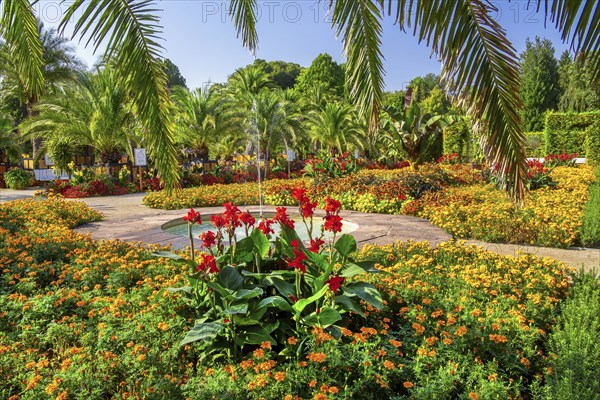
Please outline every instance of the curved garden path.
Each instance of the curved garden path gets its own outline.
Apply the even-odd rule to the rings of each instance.
[[[104,213],[104,220],[87,224],[76,229],[76,231],[89,234],[96,239],[119,239],[127,241],[171,245],[180,249],[188,243],[187,238],[173,235],[160,229],[163,224],[184,215],[186,211],[178,210],[159,210],[146,207],[142,204],[143,193],[120,196],[100,197],[83,199],[89,206]],[[360,228],[352,233],[360,246],[369,243],[386,244],[393,243],[398,240],[429,241],[433,246],[452,239],[450,235],[426,220],[410,216],[398,215],[367,214],[344,210],[341,215],[344,219],[359,224]],[[472,240],[466,242],[496,253],[513,256],[520,252],[528,253],[541,257],[549,257],[560,260],[569,265],[579,268],[600,268],[600,249],[582,249],[578,248],[562,249],[506,244],[490,243]],[[0,189],[0,203],[21,198],[31,198],[36,189],[21,191]],[[200,208],[201,214],[210,214],[223,212],[221,207]],[[248,206],[249,211],[258,211],[258,206]],[[274,207],[267,207],[263,210],[269,212],[275,211]],[[295,207],[291,207],[290,211],[295,211]],[[240,207],[243,211],[247,207]]]

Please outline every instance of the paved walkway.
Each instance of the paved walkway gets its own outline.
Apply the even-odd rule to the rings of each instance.
[[[188,244],[188,238],[173,235],[160,229],[163,224],[182,217],[187,211],[179,210],[172,211],[152,209],[142,205],[143,193],[122,196],[98,197],[83,199],[89,206],[104,213],[105,219],[78,227],[76,231],[89,234],[96,239],[119,239],[127,241],[162,244],[182,248]],[[393,243],[398,240],[429,241],[433,246],[452,239],[450,235],[425,220],[411,216],[371,214],[343,211],[340,215],[346,220],[357,224],[361,227],[353,233],[360,246],[369,243],[386,244]],[[600,249],[562,249],[517,245],[491,243],[472,240],[466,242],[493,252],[505,255],[516,255],[520,252],[529,253],[541,257],[549,257],[560,260],[569,265],[579,268],[600,268]],[[21,198],[32,197],[36,189],[30,189],[23,191],[14,191],[0,188],[0,203]],[[199,209],[204,216],[222,212],[222,206]],[[258,206],[249,206],[249,211],[258,212]],[[264,212],[274,212],[275,208],[266,206]],[[289,208],[291,212],[296,211],[295,207]]]

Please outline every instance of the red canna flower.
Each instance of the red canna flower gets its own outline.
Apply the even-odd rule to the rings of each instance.
[[[216,262],[215,258],[211,255],[205,255],[203,258],[202,263],[200,263],[197,267],[196,271],[202,271],[207,274],[217,273],[220,271],[216,264]]]
[[[218,229],[219,229],[223,228],[226,224],[226,222],[222,215],[214,215],[211,217],[211,221],[214,226]]]
[[[208,231],[200,234],[199,238],[202,240],[203,244],[202,246],[206,248],[209,248],[215,245],[216,236],[215,235],[212,231]]]
[[[239,221],[239,215],[241,212],[238,207],[234,205],[230,202],[222,204],[224,208],[225,206],[225,211],[222,215],[226,226],[230,228],[238,227],[243,224]]]
[[[246,227],[253,226],[254,226],[256,221],[255,219],[249,211],[244,212],[239,214],[239,219]]]
[[[287,261],[288,268],[293,269],[299,270],[303,273],[306,273],[306,268],[303,264],[303,261],[307,259],[307,257],[301,249],[299,244],[297,240],[293,240],[290,244],[293,248],[294,259]]]
[[[273,220],[279,222],[281,226],[287,226],[293,229],[295,224],[293,220],[289,219],[287,212],[285,207],[276,207],[276,212],[273,218]]]
[[[398,199],[402,201],[405,201],[406,199],[406,195],[404,193],[400,193],[398,196]]]
[[[201,218],[201,214],[193,209],[190,209],[190,210],[187,215],[183,217],[183,220],[188,222],[192,224],[196,223],[200,224],[202,223]]]
[[[310,247],[309,249],[310,251],[315,253],[319,253],[320,249],[321,246],[325,243],[323,239],[318,238],[314,240],[312,238],[310,242]]]
[[[326,199],[326,204],[324,208],[325,211],[329,213],[336,213],[340,210],[341,206],[341,203],[337,200],[336,200],[329,197],[327,198]]]
[[[258,227],[256,227],[266,235],[269,236],[269,235],[274,233],[274,231],[271,227],[271,225],[275,222],[272,220],[266,219],[262,219],[259,223]]]
[[[337,276],[331,276],[326,282],[329,286],[330,290],[336,295],[338,291],[345,279],[342,277],[335,275]]]
[[[292,198],[293,198],[299,202],[300,204],[308,200],[308,197],[306,195],[306,190],[303,188],[294,188],[292,191]]]
[[[341,232],[342,228],[342,218],[337,215],[332,214],[330,215],[326,215],[324,218],[325,222],[323,226],[324,230],[332,232]]]

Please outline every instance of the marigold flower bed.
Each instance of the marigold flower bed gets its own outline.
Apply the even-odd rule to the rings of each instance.
[[[423,244],[401,244],[394,246],[367,246],[359,256],[379,260],[383,272],[372,279],[388,301],[384,311],[367,310],[367,319],[355,315],[340,337],[316,328],[308,342],[300,343],[292,336],[287,341],[290,349],[300,349],[285,356],[268,343],[247,348],[242,362],[204,359],[194,345],[178,346],[195,316],[187,313],[181,296],[160,289],[184,285],[184,271],[168,259],[152,257],[149,251],[141,246],[112,241],[97,242],[66,228],[99,217],[80,203],[53,200],[9,203],[0,207],[0,374],[0,397],[29,399],[46,398],[214,398],[322,399],[347,398],[502,398],[527,396],[529,386],[548,365],[544,339],[556,315],[558,303],[567,295],[568,275],[562,263],[525,256],[517,258],[503,257],[458,244],[444,244],[434,251]],[[57,216],[74,214],[74,218],[61,220]]]
[[[459,238],[479,239],[491,242],[517,243],[553,247],[566,247],[579,244],[583,210],[589,198],[589,187],[595,180],[593,168],[586,166],[574,167],[557,167],[551,172],[551,176],[558,184],[554,187],[545,187],[531,192],[523,208],[516,208],[503,193],[492,185],[475,185],[464,187],[448,188],[441,192],[427,194],[413,205],[416,215],[429,219],[431,222]]]

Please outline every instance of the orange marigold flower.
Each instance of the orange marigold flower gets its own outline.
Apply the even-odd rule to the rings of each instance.
[[[408,381],[407,381],[403,383],[404,388],[409,389],[413,387],[414,386],[412,382]]]
[[[307,355],[307,359],[310,361],[314,362],[321,363],[326,359],[327,355],[324,353],[314,353],[312,352]]]
[[[423,326],[415,322],[415,323],[412,324],[412,328],[415,330],[416,334],[420,335],[424,333],[425,329]]]
[[[295,345],[297,344],[297,340],[296,338],[292,336],[293,337],[288,338],[287,342],[289,342],[287,343],[291,345]]]
[[[253,352],[253,356],[256,358],[260,358],[259,359],[264,357],[264,353],[263,349],[259,349],[261,348],[257,349]]]
[[[317,393],[313,398],[315,400],[327,400],[327,396],[326,395],[321,393]]]
[[[309,387],[311,387],[311,388],[316,386],[317,382],[317,381],[313,379],[313,381],[312,379],[309,383]]]
[[[388,360],[385,360],[383,364],[385,368],[389,370],[393,370],[395,368],[395,364],[392,362]]]
[[[496,343],[506,343],[508,340],[505,336],[496,334],[490,334],[489,336],[490,340],[494,341]]]
[[[401,345],[403,344],[399,341],[394,339],[391,339],[390,338],[389,343],[396,348],[403,346]]]
[[[352,336],[352,331],[346,328],[342,327],[341,329],[340,327],[340,330],[344,336]]]
[[[271,349],[271,343],[269,341],[265,341],[261,343],[260,347],[263,349]]]
[[[423,348],[419,348],[417,351],[417,355],[420,356],[426,356],[427,354],[427,350]]]
[[[274,378],[276,381],[281,382],[285,380],[286,374],[286,373],[282,371],[279,371],[275,373]]]
[[[470,392],[468,395],[468,397],[472,400],[478,400],[479,397],[477,393],[473,392]]]
[[[245,370],[253,366],[253,362],[250,358],[249,360],[245,360],[240,363],[240,367]]]
[[[339,389],[335,386],[331,386],[328,391],[331,394],[337,394],[339,391]]]
[[[461,337],[465,335],[467,332],[467,330],[465,326],[459,326],[455,332],[456,335]]]

